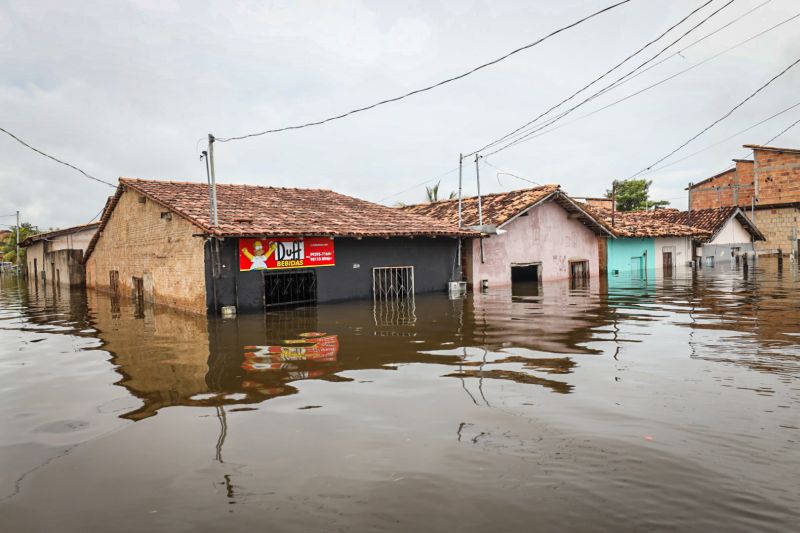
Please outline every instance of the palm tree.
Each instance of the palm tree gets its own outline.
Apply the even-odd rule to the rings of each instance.
[[[439,201],[439,193],[440,181],[431,187],[426,187],[427,202],[431,203]],[[456,192],[452,191],[449,195],[448,199],[452,199],[456,197]]]
[[[0,241],[0,260],[17,263],[16,252],[16,247],[17,243],[16,236],[16,226],[11,226],[11,231],[4,241]],[[20,225],[20,243],[30,236],[39,233],[30,223],[24,223]],[[20,259],[19,263],[24,263],[25,260],[24,249],[20,249]]]

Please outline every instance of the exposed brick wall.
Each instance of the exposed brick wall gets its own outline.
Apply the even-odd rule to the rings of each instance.
[[[770,205],[774,204],[800,202],[800,154],[755,149],[755,161],[754,174],[756,179],[758,192],[757,198],[759,205]]]
[[[754,243],[755,250],[762,253],[771,252],[780,249],[785,254],[791,253],[793,244],[792,237],[794,227],[796,233],[800,234],[800,208],[793,207],[778,208],[755,210],[755,223],[767,239],[766,241],[759,241]]]
[[[105,291],[110,291],[110,271],[118,270],[121,296],[130,297],[133,290],[133,277],[143,278],[145,288],[145,298],[156,303],[199,313],[206,313],[204,268],[203,239],[192,235],[198,232],[197,228],[173,213],[170,220],[160,215],[168,209],[148,199],[141,204],[139,194],[130,190],[123,193],[86,264],[87,287]]]
[[[754,222],[767,238],[765,242],[755,242],[755,248],[758,253],[773,252],[779,249],[788,255],[794,245],[792,239],[793,231],[800,234],[800,154],[795,151],[783,151],[747,146],[754,149],[754,161],[736,160],[736,167],[692,188],[691,209],[714,208],[724,206],[738,205],[750,213],[751,206],[755,205]]]

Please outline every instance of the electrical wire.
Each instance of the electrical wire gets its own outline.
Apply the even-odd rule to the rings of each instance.
[[[489,156],[505,150],[511,147],[539,131],[544,129],[557,122],[577,109],[618,86],[642,68],[647,65],[720,12],[732,4],[736,0],[730,0],[711,13],[659,51],[653,56],[610,84],[604,87],[579,103],[569,108],[542,124],[537,126],[532,130],[525,133],[516,139],[487,154]],[[541,116],[525,124],[523,128],[533,125]],[[494,145],[490,142],[488,146]]]
[[[116,189],[117,186],[111,183],[95,177],[89,174],[80,168],[50,155],[34,147],[22,140],[18,137],[0,126],[0,130],[24,146],[39,154],[79,172],[88,178],[97,182],[102,183]]]
[[[767,146],[772,142],[781,136],[786,133],[799,123],[800,123],[800,119],[798,119],[798,120],[789,125],[789,126],[773,137],[764,143],[762,144],[766,146]]]
[[[490,166],[496,170],[500,171],[497,176],[499,181],[499,175],[506,175],[511,176],[526,182],[533,184],[537,186],[541,186],[541,184],[537,182],[510,172],[491,163],[485,158],[483,158],[486,165]]]
[[[268,134],[316,126],[347,117],[351,115],[369,110],[382,105],[398,101],[420,93],[426,92],[444,85],[464,78],[478,71],[501,62],[510,57],[535,46],[554,36],[615,8],[632,1],[633,0],[622,0],[551,32],[535,41],[518,48],[486,63],[477,66],[463,73],[422,88],[394,97],[390,98],[337,115],[311,122],[232,137],[215,139],[219,142],[226,142],[260,136]]]
[[[800,12],[774,25],[707,58],[656,82],[590,112],[584,114],[570,121],[560,124],[548,129],[539,128],[520,138],[516,141],[508,146],[509,148],[523,143],[547,134],[596,114],[656,87],[717,58],[774,30],[783,25],[800,17]],[[629,78],[625,83],[633,78]]]
[[[555,109],[566,103],[610,74],[624,64],[667,35],[667,34],[703,8],[710,4],[714,0],[707,0],[706,2],[697,7],[654,39],[651,40],[621,61],[593,80],[564,99],[549,108],[532,120],[499,138],[465,155],[467,157],[483,151],[488,148],[497,144],[514,135],[525,128],[548,114]]]
[[[676,160],[654,168],[642,173],[643,174],[647,174],[658,171],[684,161],[730,140],[767,122],[787,112],[800,106],[800,101],[764,119],[721,140],[713,144],[707,146],[688,155]],[[792,127],[790,127],[765,143],[767,144],[787,131]]]
[[[380,203],[386,200],[400,195],[432,182],[439,180],[459,170],[460,167],[455,167],[455,168],[440,174],[435,177],[426,180],[418,183],[408,188],[386,196],[379,199],[376,202]]]
[[[727,118],[743,105],[754,97],[800,62],[800,58],[798,58],[780,72],[765,83],[719,118],[704,128],[699,132],[691,137],[686,141],[665,155],[643,169],[631,175],[628,179],[633,178],[644,172],[649,170],[663,161],[670,157],[709,130]]]

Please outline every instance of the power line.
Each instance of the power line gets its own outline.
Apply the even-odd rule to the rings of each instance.
[[[578,117],[568,122],[557,125],[550,129],[538,128],[515,141],[507,146],[509,148],[547,134],[596,114],[656,87],[685,73],[695,69],[712,60],[772,31],[785,24],[800,17],[800,12],[776,24],[705,59],[656,82],[623,97],[617,100]],[[634,78],[629,78],[622,83],[626,83]]]
[[[375,201],[379,203],[386,200],[410,191],[427,184],[437,180],[441,180],[442,178],[455,172],[459,170],[459,166],[440,174],[437,176],[418,183],[408,188],[381,198]]]
[[[791,110],[800,106],[800,101],[764,119],[721,140],[705,147],[679,159],[652,169],[641,174],[646,174],[660,170],[674,165],[695,156],[730,140],[767,122]],[[766,145],[793,127],[791,126],[765,143]]]
[[[800,118],[798,120],[789,125],[789,126],[773,137],[764,143],[763,144],[763,145],[767,145],[786,133],[800,122]]]
[[[0,127],[0,131],[6,134],[24,146],[39,154],[79,172],[89,179],[102,183],[116,189],[116,185],[93,176],[76,166],[61,160],[42,151],[32,146],[10,132]]]
[[[630,176],[628,179],[635,177],[642,173],[651,169],[651,168],[665,160],[683,148],[719,123],[727,118],[743,105],[783,75],[800,62],[800,57],[773,77],[719,118],[706,127],[673,150],[646,167]]]
[[[628,3],[633,0],[622,0],[560,28],[531,43],[527,44],[493,60],[475,67],[463,73],[422,88],[394,97],[390,98],[337,115],[317,121],[258,132],[234,137],[222,138],[215,138],[219,142],[225,142],[285,131],[299,129],[319,125],[336,120],[386,104],[398,101],[423,92],[431,90],[466,77],[478,71],[498,63],[514,55],[531,48],[560,33],[624,4]]]
[[[512,141],[489,153],[488,156],[498,153],[518,143],[537,132],[542,130],[557,122],[575,110],[618,86],[642,68],[657,58],[667,50],[676,44],[724,9],[731,5],[736,0],[730,0],[711,13],[651,57],[624,75],[575,105],[571,107]],[[540,115],[540,117],[528,122],[524,127],[532,125],[544,115]]]
[[[680,20],[668,28],[657,37],[647,43],[599,76],[558,103],[549,108],[532,120],[499,138],[465,155],[465,157],[469,157],[501,142],[519,132],[548,114],[555,109],[559,107],[607,76],[634,57],[661,39],[671,31],[700,10],[710,4],[714,0],[708,0],[690,12]]]

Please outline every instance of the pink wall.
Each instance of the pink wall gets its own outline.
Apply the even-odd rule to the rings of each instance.
[[[588,260],[591,277],[599,276],[599,259],[597,235],[577,220],[569,218],[568,212],[550,200],[530,210],[528,216],[519,217],[502,228],[508,232],[502,235],[494,235],[483,239],[485,263],[481,264],[479,239],[472,239],[471,262],[471,279],[474,288],[478,289],[481,279],[489,279],[489,287],[507,286],[511,284],[511,264],[541,262],[541,271],[542,281],[546,281],[569,278],[569,262],[575,260]]]

